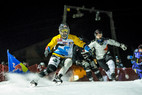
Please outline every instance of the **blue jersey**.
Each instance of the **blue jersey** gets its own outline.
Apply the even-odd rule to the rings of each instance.
[[[137,48],[134,52],[133,59],[138,65],[142,65],[142,52],[139,52]]]
[[[139,79],[142,79],[142,53],[138,51],[138,50],[137,48],[134,52],[133,58],[132,58],[131,62],[133,65],[132,64],[132,68],[138,75]]]

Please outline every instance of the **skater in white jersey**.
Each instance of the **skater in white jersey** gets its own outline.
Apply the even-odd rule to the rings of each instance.
[[[101,30],[98,29],[94,32],[95,40],[90,43],[89,46],[92,50],[95,50],[96,60],[97,58],[97,63],[98,63],[100,67],[104,69],[110,81],[111,80],[115,80],[115,64],[113,60],[113,57],[111,56],[109,51],[108,50],[108,45],[110,45],[122,48],[123,50],[127,50],[127,47],[123,44],[116,41],[112,39],[107,39],[103,37],[103,34]]]

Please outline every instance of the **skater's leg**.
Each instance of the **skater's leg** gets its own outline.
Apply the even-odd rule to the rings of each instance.
[[[110,60],[105,63],[108,65],[110,72],[110,73],[112,80],[115,80],[115,65],[113,60]]]
[[[90,63],[86,62],[88,61],[84,61],[82,62],[81,63],[81,64],[85,71],[86,71],[86,75],[89,81],[93,81],[92,73],[90,67]]]
[[[60,69],[57,76],[56,75],[53,81],[56,82],[63,82],[61,78],[64,74],[65,76],[65,74],[72,65],[72,59],[68,58],[64,61],[64,66]]]
[[[38,74],[38,78],[37,79],[33,79],[30,83],[35,85],[35,87],[38,83],[38,81],[41,77],[42,78],[47,75],[48,75],[53,72],[56,71],[58,66],[60,62],[60,58],[55,56],[52,56],[49,61],[48,65],[46,69],[42,71]]]
[[[98,79],[98,80],[103,81],[102,75],[101,74],[97,66],[93,60],[90,64],[91,65],[91,69],[94,73]]]

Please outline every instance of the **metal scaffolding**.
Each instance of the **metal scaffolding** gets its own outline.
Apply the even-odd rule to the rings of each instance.
[[[96,14],[103,13],[107,15],[110,19],[110,25],[111,35],[112,39],[117,40],[116,34],[115,31],[114,23],[113,16],[111,11],[105,11],[96,9],[93,7],[89,9],[90,8],[85,8],[85,6],[80,7],[72,6],[64,5],[64,10],[62,23],[66,24],[67,18],[67,11],[69,11],[71,9],[79,10],[88,11],[91,13],[91,12],[95,12]],[[119,52],[118,48],[114,47],[113,46],[113,50],[114,56],[119,56]]]

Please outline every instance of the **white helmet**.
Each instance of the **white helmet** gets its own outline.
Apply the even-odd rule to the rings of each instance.
[[[43,62],[40,63],[41,67],[42,66],[46,64]]]

